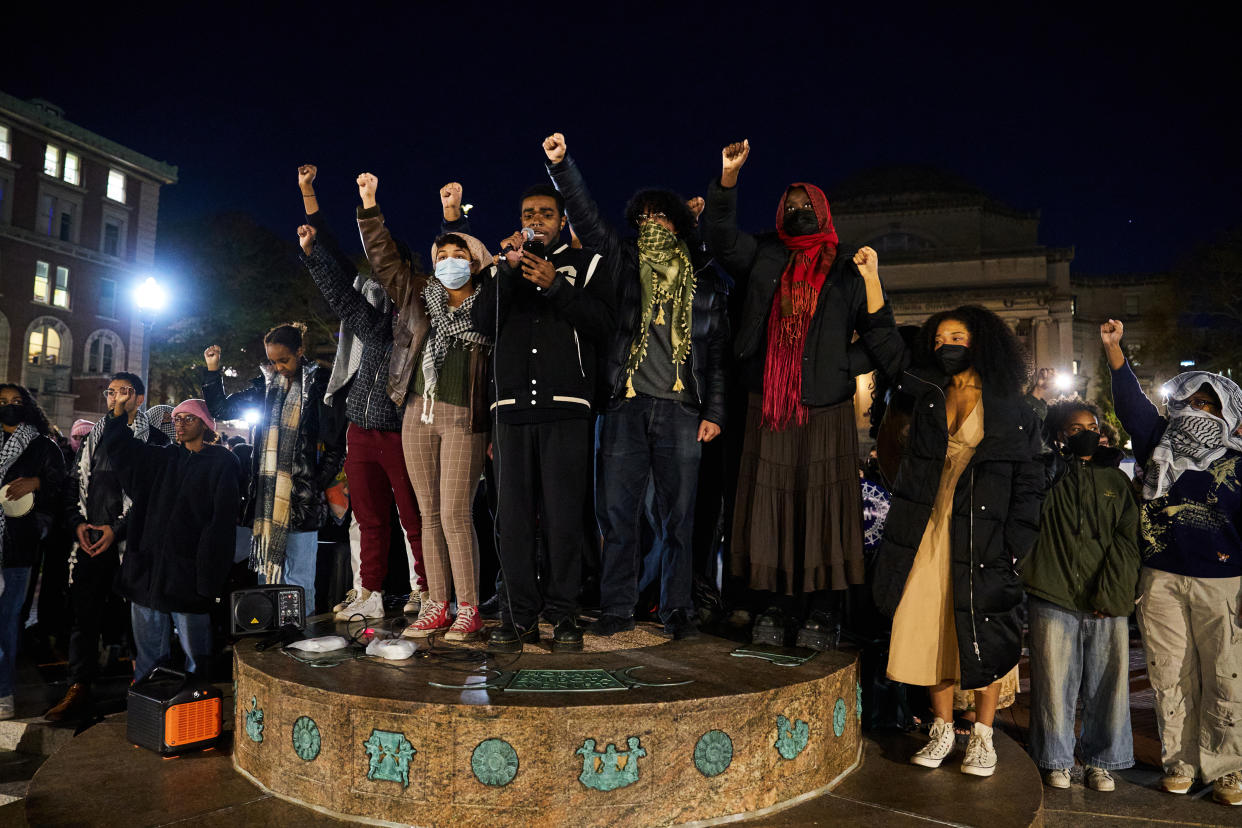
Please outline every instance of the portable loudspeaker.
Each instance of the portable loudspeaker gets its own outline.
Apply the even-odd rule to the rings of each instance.
[[[231,611],[231,630],[233,635],[241,635],[272,632],[290,628],[305,629],[304,592],[302,586],[282,585],[267,585],[233,592],[230,597]]]
[[[128,692],[127,717],[127,737],[131,743],[164,755],[168,755],[215,746],[222,732],[222,693],[207,681],[181,672],[161,667],[154,670],[149,676],[134,683]]]

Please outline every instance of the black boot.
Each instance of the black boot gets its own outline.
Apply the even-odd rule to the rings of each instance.
[[[506,653],[521,652],[524,644],[537,644],[540,638],[537,623],[528,628],[523,628],[511,623],[506,623],[491,632],[488,642],[488,650],[492,652],[502,652]]]
[[[813,612],[797,633],[796,646],[824,652],[838,649],[841,632],[841,623],[839,614],[834,611],[817,610]]]
[[[786,638],[786,619],[784,614],[779,608],[770,607],[755,619],[751,640],[752,645],[765,644],[780,647],[785,646]]]
[[[574,617],[566,616],[556,622],[554,628],[552,646],[553,653],[566,651],[574,652],[583,650],[583,634]]]

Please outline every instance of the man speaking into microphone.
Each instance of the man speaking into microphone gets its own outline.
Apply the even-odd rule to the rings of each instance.
[[[521,199],[520,229],[500,244],[503,252],[471,309],[474,328],[495,337],[491,400],[494,457],[498,495],[496,519],[503,581],[501,627],[492,633],[488,649],[511,653],[539,640],[539,615],[553,625],[553,651],[582,650],[582,633],[577,622],[583,553],[582,515],[591,487],[592,404],[596,395],[596,350],[608,341],[614,324],[611,277],[600,255],[560,241],[566,222],[563,198],[550,184],[528,188]],[[542,584],[536,557],[536,518],[546,546],[547,560]]]

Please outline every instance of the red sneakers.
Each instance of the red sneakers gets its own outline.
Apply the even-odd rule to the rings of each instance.
[[[457,616],[451,627],[444,637],[445,641],[473,641],[479,639],[482,628],[482,622],[476,606],[459,602]]]
[[[403,631],[402,636],[409,638],[424,638],[450,628],[451,623],[446,602],[437,602],[429,598],[423,602],[418,618]]]

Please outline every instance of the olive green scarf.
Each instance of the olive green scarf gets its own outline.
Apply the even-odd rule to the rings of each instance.
[[[652,219],[642,224],[637,241],[639,256],[639,277],[642,293],[642,312],[640,322],[626,362],[626,397],[636,396],[631,379],[646,357],[651,324],[665,325],[664,304],[672,299],[670,338],[675,375],[674,392],[684,391],[679,368],[690,352],[693,296],[695,287],[693,269],[687,246],[670,231]]]

